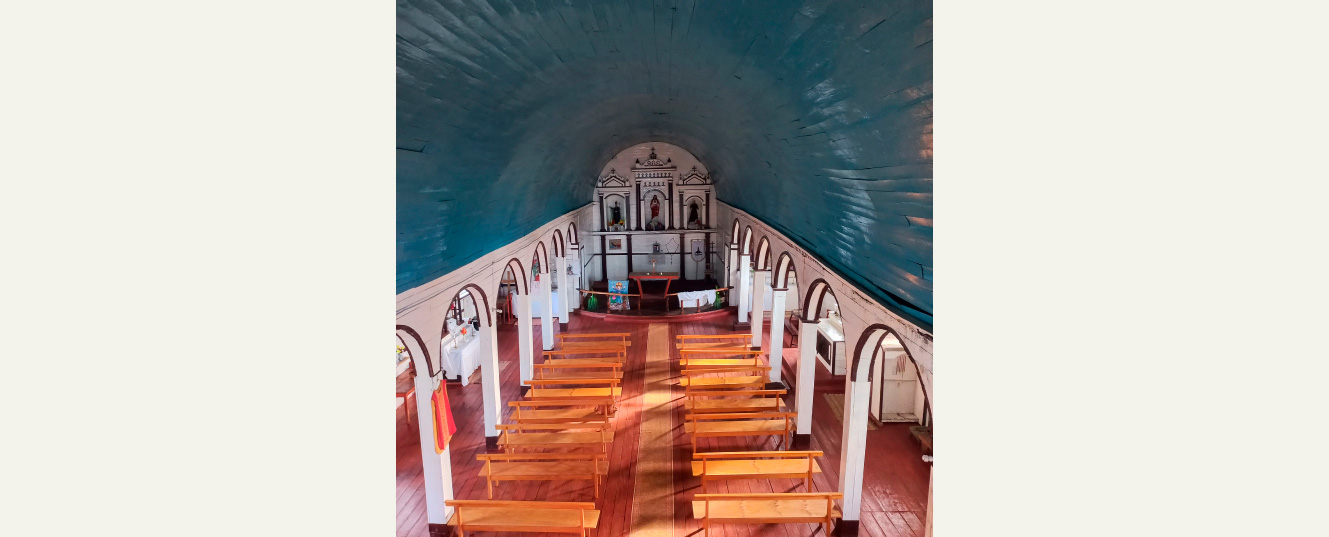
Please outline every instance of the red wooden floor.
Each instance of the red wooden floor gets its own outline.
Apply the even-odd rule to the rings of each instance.
[[[921,450],[908,433],[908,424],[888,424],[868,433],[868,460],[873,462],[866,468],[859,534],[878,536],[922,536],[927,497],[928,467],[921,459]],[[615,422],[615,438],[610,451],[611,473],[598,506],[602,512],[600,527],[593,534],[598,537],[630,534],[632,497],[636,478],[632,461],[636,460],[648,323],[610,323],[572,315],[569,332],[628,332],[633,334],[623,386],[623,396]],[[459,429],[452,442],[453,486],[458,499],[486,499],[486,490],[475,455],[484,452],[481,414],[481,387],[473,382],[470,386],[449,385],[449,393]],[[424,490],[417,430],[407,427],[402,409],[410,407],[414,424],[414,404],[399,407],[397,414],[397,536],[427,537],[424,514]],[[813,479],[815,491],[837,491],[840,459],[841,423],[826,404],[822,393],[843,393],[843,377],[832,378],[826,370],[818,366],[817,394],[814,401],[811,449],[824,451],[826,456],[818,461],[824,472]],[[700,525],[691,518],[689,501],[700,483],[690,475],[691,448],[687,435],[682,430],[683,410],[675,408],[674,536],[700,535]],[[521,500],[590,501],[592,495],[590,482],[545,482],[507,482],[496,489],[496,499]],[[517,327],[508,324],[499,330],[500,382],[505,414],[510,411],[505,402],[519,399]],[[814,524],[790,525],[714,526],[711,534],[717,537],[742,536],[810,536],[821,532]],[[777,492],[803,490],[796,480],[717,482],[712,492]],[[703,439],[702,446],[705,451],[775,449],[778,439],[738,438],[730,439]],[[732,333],[733,316],[711,320],[670,324],[670,343],[676,334]],[[795,384],[797,348],[785,349],[784,377],[791,386]],[[539,348],[539,324],[533,333],[535,348]]]

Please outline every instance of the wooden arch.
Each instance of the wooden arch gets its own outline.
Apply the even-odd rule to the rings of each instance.
[[[750,226],[746,226],[743,236],[741,255],[751,255],[752,251],[752,230]]]
[[[930,406],[930,397],[921,375],[921,370],[905,342],[894,329],[884,324],[876,323],[864,330],[857,343],[851,360],[849,373],[852,381],[857,381],[860,377],[869,377],[872,365],[882,353],[878,352],[882,341],[886,336],[894,336],[900,344],[909,360],[913,363],[920,388],[923,392],[925,408],[929,415],[934,415]],[[863,360],[865,351],[868,355],[867,360]]]
[[[829,293],[839,301],[833,290],[824,279],[818,278],[809,284],[807,290],[803,304],[803,322],[818,322],[817,314],[821,309],[825,295]]]
[[[730,244],[737,246],[739,241],[740,223],[739,219],[735,218],[731,229],[730,236],[731,240]]]
[[[485,326],[493,327],[493,321],[488,300],[487,295],[480,287],[473,283],[469,283],[462,286],[454,296],[449,300],[449,304],[459,296],[462,290],[472,289],[470,295],[472,300],[476,303],[477,309],[477,313],[481,314]],[[447,325],[445,320],[441,332],[442,336],[447,334]],[[480,300],[476,301],[477,292]]]
[[[548,254],[543,241],[539,241],[534,249],[533,258],[539,260],[542,272],[548,274],[551,270],[548,261]]]
[[[562,257],[566,256],[563,238],[561,230],[556,228],[553,232],[551,243],[553,247],[555,257]]]
[[[579,244],[577,231],[577,227],[575,222],[569,222],[569,228],[567,234],[568,239],[571,244],[575,245]]]
[[[776,262],[773,274],[773,288],[777,290],[786,290],[789,288],[788,279],[790,272],[794,273],[796,279],[796,271],[793,265],[793,257],[787,252],[782,252]]]
[[[415,341],[426,363],[426,370],[431,378],[435,377],[441,370],[436,371],[429,354],[427,348],[419,334],[415,330],[407,325],[396,325],[396,330],[404,332]],[[418,364],[415,362],[416,358],[416,353],[412,350],[410,353],[413,367],[416,367],[417,372],[419,371]],[[403,340],[403,344],[407,343]]]
[[[517,290],[520,295],[529,295],[529,282],[526,278],[525,268],[519,259],[515,258],[511,258],[505,266],[504,273],[509,269],[513,271],[514,277],[517,281]],[[500,281],[504,274],[500,274]]]
[[[771,266],[770,243],[767,237],[763,236],[759,242],[754,259],[756,270],[770,270]]]

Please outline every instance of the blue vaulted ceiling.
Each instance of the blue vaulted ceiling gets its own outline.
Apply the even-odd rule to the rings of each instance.
[[[713,173],[718,198],[757,217],[793,239],[877,300],[930,330],[932,313],[932,6],[930,1],[622,0],[578,1],[507,0],[399,0],[397,34],[397,292],[424,284],[526,234],[557,216],[588,203],[599,168],[620,150],[645,141],[665,141],[692,151]]]

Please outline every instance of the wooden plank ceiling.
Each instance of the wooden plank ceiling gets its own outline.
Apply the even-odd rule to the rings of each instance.
[[[932,311],[932,7],[929,1],[691,1],[399,0],[397,32],[397,292],[419,286],[522,236],[563,213],[588,203],[598,169],[619,150],[644,141],[663,141],[684,147],[700,158],[714,175],[718,198],[751,213],[787,235],[877,299],[930,330]]]

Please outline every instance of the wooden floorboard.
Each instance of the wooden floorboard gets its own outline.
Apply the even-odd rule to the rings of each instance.
[[[868,433],[867,448],[871,464],[865,469],[864,494],[859,534],[863,535],[922,537],[925,516],[929,467],[921,461],[921,449],[907,431],[910,424],[886,424]],[[569,332],[627,332],[633,335],[624,370],[622,401],[614,421],[615,439],[609,449],[610,475],[602,487],[600,528],[592,533],[597,537],[626,536],[631,532],[631,508],[636,477],[633,462],[637,456],[649,322],[619,323],[572,315]],[[458,428],[451,447],[454,491],[462,499],[486,499],[486,482],[478,476],[481,466],[474,455],[486,452],[482,426],[482,390],[477,382],[464,387],[452,382],[448,387]],[[404,409],[408,409],[415,425],[414,399],[397,410],[397,536],[402,537],[427,537],[419,432],[405,424]],[[833,491],[838,489],[842,425],[820,395],[824,393],[844,393],[844,377],[834,377],[818,364],[815,387],[811,449],[826,451],[820,463],[824,473],[814,475],[813,490]],[[700,536],[700,524],[691,518],[690,500],[700,489],[700,481],[690,474],[691,444],[683,429],[682,388],[672,388],[676,403],[673,435],[674,537]],[[495,498],[517,500],[590,501],[593,492],[589,481],[506,482],[496,487]],[[517,334],[516,325],[499,326],[498,341],[500,364],[500,387],[505,422],[513,410],[505,403],[520,399]],[[785,524],[781,525],[724,525],[711,527],[714,537],[808,537],[821,532],[815,524]],[[679,378],[678,353],[672,346],[675,335],[731,333],[734,316],[670,324],[671,377]],[[803,492],[802,480],[778,480],[741,480],[712,483],[711,492]],[[779,440],[773,437],[703,438],[698,445],[702,451],[737,450],[776,450]],[[783,352],[782,377],[792,387],[796,386],[798,350],[790,347]],[[540,348],[541,335],[538,320],[532,335],[533,348]],[[795,395],[792,389],[785,402],[793,409]]]

